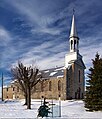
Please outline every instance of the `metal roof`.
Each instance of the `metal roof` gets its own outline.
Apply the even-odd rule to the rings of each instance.
[[[42,71],[44,75],[44,77],[49,78],[54,77],[58,77],[56,78],[60,77],[64,77],[64,71],[65,67],[63,65],[62,67],[58,67],[44,70]]]

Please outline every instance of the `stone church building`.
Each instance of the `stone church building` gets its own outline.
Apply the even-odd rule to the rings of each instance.
[[[73,13],[71,29],[69,39],[70,49],[69,53],[65,55],[65,66],[61,67],[52,68],[52,69],[43,70],[44,73],[46,77],[46,80],[42,81],[44,82],[38,83],[35,87],[34,86],[35,90],[32,95],[32,98],[34,98],[38,99],[42,97],[42,96],[47,98],[48,99],[52,99],[50,98],[57,99],[58,99],[60,96],[62,100],[71,99],[82,99],[84,96],[85,88],[84,73],[85,67],[84,63],[82,59],[82,57],[79,52],[79,38],[77,34],[77,32],[74,15]],[[20,98],[18,99],[24,98],[23,95],[24,94],[20,91],[19,87],[15,86],[13,82],[11,85],[3,88],[3,91],[4,99],[11,99]]]

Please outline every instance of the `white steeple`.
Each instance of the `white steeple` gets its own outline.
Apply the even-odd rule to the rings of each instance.
[[[72,23],[70,35],[70,37],[74,37],[72,36],[77,37],[77,33],[76,29],[75,20],[74,14],[73,13]]]
[[[77,34],[77,31],[75,22],[75,18],[74,11],[73,12],[72,21],[70,33],[69,39],[70,47],[70,51],[67,55],[66,53],[65,60],[65,67],[67,67],[73,62],[82,58],[82,57],[79,53],[79,38]]]
[[[70,52],[79,52],[79,37],[78,37],[75,23],[75,19],[74,12],[73,13],[72,22],[70,35],[69,39],[70,43]]]

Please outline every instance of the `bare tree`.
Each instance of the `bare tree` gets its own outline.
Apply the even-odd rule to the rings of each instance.
[[[31,67],[33,66],[29,66],[29,67],[23,65],[23,63],[19,62],[18,61],[18,66],[16,66],[16,67],[11,69],[14,79],[17,79],[17,82],[20,87],[20,88],[24,94],[25,100],[25,104],[27,104],[27,109],[31,109],[31,93],[33,89],[34,91],[34,86],[39,82],[40,82],[42,78],[41,71],[39,74],[39,69],[35,66]]]

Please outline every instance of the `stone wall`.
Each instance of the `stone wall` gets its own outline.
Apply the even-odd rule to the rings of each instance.
[[[42,96],[47,98],[48,99],[58,99],[59,97],[60,96],[62,100],[66,100],[66,77],[64,74],[64,77],[60,76],[59,77],[55,77],[45,80],[44,81],[39,83],[34,87],[34,91],[32,93],[32,98],[35,99],[40,99]],[[13,84],[14,85],[12,85],[8,87],[3,88],[4,99],[19,99],[17,98],[21,99],[24,98],[22,91],[18,88],[20,87],[18,87]],[[66,73],[66,70],[63,72]]]
[[[53,77],[49,79],[45,80],[44,81],[39,83],[34,87],[34,91],[32,93],[32,98],[35,99],[40,99],[42,96],[47,98],[48,99],[58,99],[59,97],[60,96],[62,100],[70,99],[74,99],[83,98],[84,92],[84,71],[83,67],[82,67],[76,62],[77,63],[72,63],[72,64],[69,70],[65,69],[64,72],[64,77],[58,76],[60,77]],[[19,98],[20,99],[24,98],[22,91],[19,89],[20,88],[14,85],[12,85],[3,89],[4,99],[15,99]],[[78,97],[79,95],[79,87],[80,89],[80,97]],[[80,82],[79,79],[79,70],[80,72]],[[60,86],[58,88],[58,81]],[[8,88],[8,92],[7,90]]]
[[[84,68],[79,64],[77,63],[79,62],[76,62],[72,64],[72,77],[71,81],[72,79],[71,89],[72,87],[71,92],[72,98],[77,98],[78,99],[83,98],[84,94],[84,86],[85,88],[84,81]]]
[[[39,90],[35,91],[32,95],[32,98],[37,98],[38,99],[42,97],[42,96],[47,98],[48,99],[58,99],[60,95],[61,97],[61,99],[64,100],[66,99],[66,84],[65,77],[60,77],[62,78],[54,78],[48,79],[48,80],[44,82],[44,88],[45,89],[41,90],[41,87],[38,83],[37,87],[39,87]],[[58,83],[60,80],[60,85],[61,83],[60,88],[59,90],[58,88]],[[49,90],[49,84],[51,81],[51,90]]]
[[[11,84],[10,86],[6,87],[3,88],[3,99],[19,99],[20,97],[20,99],[24,98],[23,94],[20,90],[18,86],[17,88],[16,86]]]

